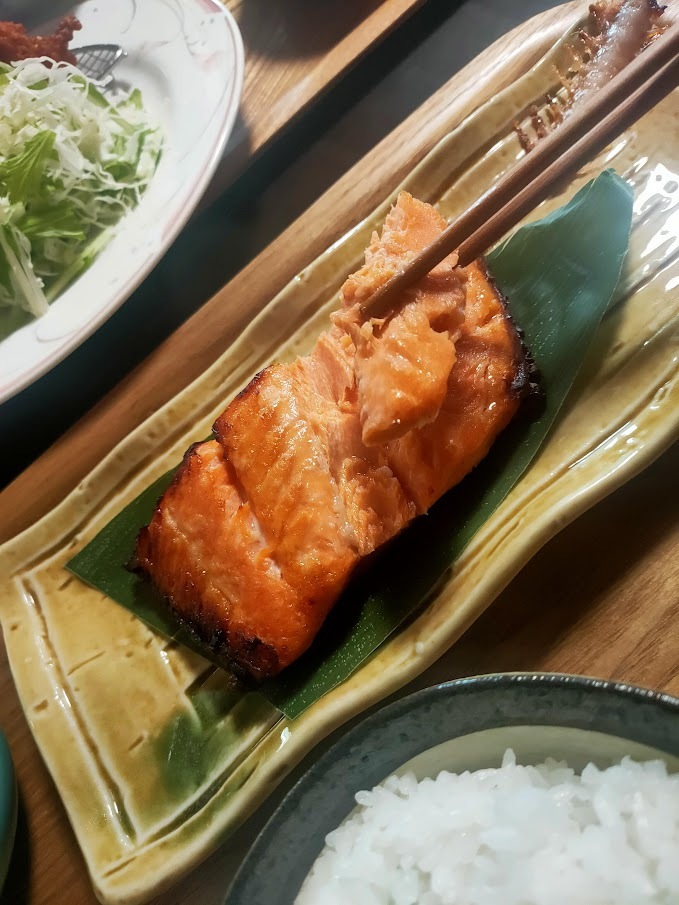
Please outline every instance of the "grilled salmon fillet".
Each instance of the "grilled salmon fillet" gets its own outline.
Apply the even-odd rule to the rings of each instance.
[[[486,455],[496,437],[515,415],[529,385],[526,355],[502,299],[480,260],[462,272],[453,254],[397,304],[392,316],[361,325],[357,307],[384,281],[444,228],[445,222],[433,208],[401,192],[380,236],[374,235],[363,267],[342,287],[342,305],[329,330],[320,336],[310,355],[265,369],[233,400],[214,425],[215,439],[193,446],[137,541],[136,566],[155,584],[178,615],[214,650],[257,679],[276,674],[300,656],[312,641],[360,561],[397,534],[468,473]]]
[[[365,256],[365,265],[345,282],[341,292],[342,309],[333,320],[350,334],[355,346],[355,371],[363,440],[368,445],[376,445],[406,434],[411,429],[433,421],[440,410],[446,395],[448,378],[455,362],[455,346],[464,317],[464,272],[457,268],[457,254],[453,253],[436,267],[398,302],[392,317],[361,322],[360,308],[368,298],[411,259],[437,238],[446,226],[446,221],[436,210],[403,192],[386,218],[382,235],[374,234]]]

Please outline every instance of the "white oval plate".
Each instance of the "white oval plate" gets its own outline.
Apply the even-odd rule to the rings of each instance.
[[[95,43],[120,43],[128,53],[115,70],[116,80],[142,90],[145,107],[164,132],[164,153],[157,171],[139,206],[121,222],[118,232],[90,268],[53,302],[47,315],[28,323],[0,343],[0,402],[5,401],[46,373],[95,331],[122,304],[156,265],[190,217],[213,175],[235,121],[243,83],[243,46],[238,28],[229,12],[216,0],[85,0],[73,10],[84,26],[72,44],[78,46]]]

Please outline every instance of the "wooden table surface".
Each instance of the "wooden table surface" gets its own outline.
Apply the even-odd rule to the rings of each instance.
[[[625,680],[679,694],[679,657],[676,626],[679,615],[679,501],[676,476],[679,471],[679,448],[677,444],[650,468],[560,533],[528,565],[457,645],[405,691],[457,676],[500,670],[545,670],[577,672]],[[487,82],[456,78],[433,94],[426,104],[339,181],[219,294],[164,343],[39,463],[0,496],[0,524],[7,535],[54,501],[49,498],[36,499],[35,488],[56,474],[61,495],[119,438],[120,422],[137,423],[215,358],[256,309],[266,303],[272,285],[281,285],[386,194],[440,134],[451,104],[465,110],[478,98],[478,91],[494,92],[502,86],[493,82],[493,67],[500,51],[494,46],[477,63]],[[7,733],[17,764],[21,795],[19,839],[1,905],[94,905],[95,899],[65,813],[33,742],[15,696],[4,653],[0,650],[0,724]],[[317,748],[230,844],[218,851],[156,905],[219,905],[229,874],[284,791],[319,752]],[[453,15],[425,41],[391,82],[393,88],[451,52],[461,21]],[[285,181],[309,169],[311,157],[305,154],[282,174],[279,184],[267,188],[264,220],[283,195]],[[512,47],[522,46],[521,69],[536,51],[531,26],[514,33]],[[480,0],[462,6],[481,16],[503,15],[504,0]],[[543,20],[558,29],[572,16],[572,6]],[[327,138],[319,137],[316,160],[327,161]],[[352,111],[335,128],[346,133]],[[247,299],[247,312],[228,301]],[[382,96],[377,89],[373,102],[376,111]],[[319,746],[322,751],[333,741],[333,736]]]
[[[307,0],[287,0],[283,3],[269,0],[222,0],[237,21],[243,38],[246,64],[243,96],[239,116],[223,160],[206,195],[206,202],[214,199],[250,164],[254,156],[270,145],[280,132],[293,122],[372,47],[400,24],[423,0],[328,0],[312,3]]]

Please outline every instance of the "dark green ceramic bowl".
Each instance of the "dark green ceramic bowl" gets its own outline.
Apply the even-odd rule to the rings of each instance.
[[[3,733],[0,730],[0,892],[1,892],[6,876],[11,856],[16,828],[17,814],[17,792],[11,756]]]
[[[549,674],[498,674],[450,682],[426,689],[385,707],[364,720],[321,757],[287,795],[254,844],[231,886],[225,905],[292,905],[327,836],[354,809],[357,790],[370,789],[390,775],[407,767],[421,779],[447,769],[455,772],[499,766],[506,748],[513,748],[520,763],[539,763],[549,756],[567,760],[570,766],[580,770],[590,761],[604,768],[627,754],[639,759],[662,758],[672,771],[679,771],[679,699],[630,686],[581,677]]]

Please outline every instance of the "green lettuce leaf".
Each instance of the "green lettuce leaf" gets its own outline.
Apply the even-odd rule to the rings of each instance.
[[[27,142],[22,153],[9,158],[0,164],[0,193],[7,195],[13,203],[22,203],[26,205],[40,196],[41,184],[46,164],[53,150],[56,137],[54,132],[46,130],[37,134]]]
[[[53,206],[37,204],[31,206],[30,211],[26,213],[18,220],[17,225],[30,240],[50,238],[64,238],[80,240],[84,240],[87,234],[82,221],[82,217],[70,201],[65,199]]]
[[[24,235],[10,223],[0,226],[0,302],[4,306],[16,304],[16,299],[20,300],[18,307],[37,317],[43,315],[49,308],[43,289],[42,283],[33,270],[30,254],[30,245]]]

